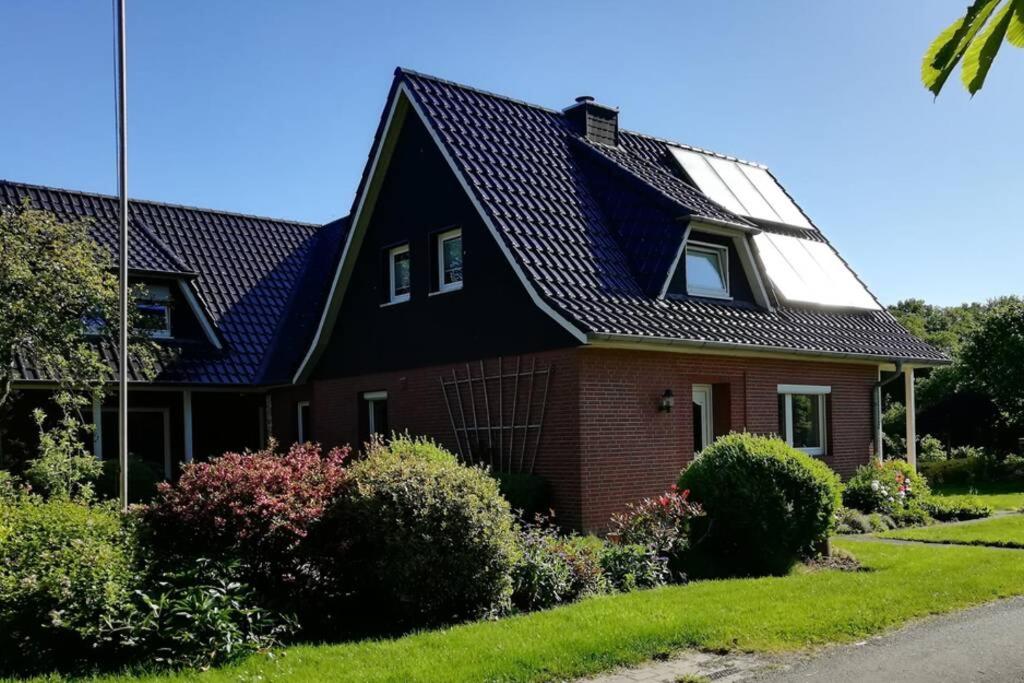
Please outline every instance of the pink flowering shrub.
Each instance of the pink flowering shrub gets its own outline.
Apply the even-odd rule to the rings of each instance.
[[[143,519],[151,532],[154,544],[162,555],[236,559],[242,561],[257,577],[277,583],[294,581],[302,559],[300,547],[329,504],[344,490],[348,479],[345,464],[349,449],[334,449],[324,455],[317,444],[294,444],[287,453],[279,454],[271,448],[252,453],[227,453],[208,462],[185,465],[177,483],[162,483],[153,502],[143,510]]]
[[[614,515],[611,520],[611,536],[624,545],[640,545],[653,548],[660,557],[671,557],[685,550],[688,544],[691,521],[704,515],[700,505],[690,501],[688,489],[680,491],[676,485],[672,485],[669,491],[656,498],[647,498],[636,504],[630,504],[624,513]]]
[[[887,460],[881,463],[874,459],[871,463],[861,466],[846,483],[843,493],[843,501],[846,506],[867,513],[880,513],[892,516],[901,514],[905,510],[914,508],[931,494],[926,482],[905,460]]]

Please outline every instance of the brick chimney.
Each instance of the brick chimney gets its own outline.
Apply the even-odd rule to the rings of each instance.
[[[611,146],[618,146],[618,109],[597,103],[592,96],[581,96],[576,98],[575,103],[562,111],[575,130],[593,142]]]

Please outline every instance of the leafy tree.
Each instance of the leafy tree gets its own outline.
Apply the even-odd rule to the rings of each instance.
[[[958,18],[938,36],[925,53],[922,65],[922,80],[926,88],[937,96],[957,64],[962,62],[961,77],[964,86],[972,96],[982,88],[993,61],[1004,40],[1016,47],[1024,47],[1024,0],[973,0],[962,17]]]
[[[26,202],[21,207],[0,209],[0,414],[9,410],[17,362],[33,365],[47,378],[57,383],[59,395],[102,397],[106,383],[114,379],[114,372],[101,353],[101,345],[117,332],[118,311],[118,284],[110,253],[91,238],[87,222],[61,221],[52,213],[35,210]],[[129,304],[130,353],[141,374],[149,374],[152,368],[153,346],[137,307]],[[66,400],[58,404],[65,413],[76,411],[82,401]]]
[[[1024,356],[1024,302],[1016,300],[1000,305],[985,320],[981,326],[968,340],[961,353],[961,362],[970,382],[990,396],[1006,421],[1011,425],[1024,426],[1024,365],[1021,361]]]

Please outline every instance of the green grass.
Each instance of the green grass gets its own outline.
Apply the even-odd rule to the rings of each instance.
[[[971,496],[981,502],[989,505],[996,510],[1018,510],[1024,507],[1024,482],[1016,481],[1006,481],[1002,482],[980,483],[971,485],[957,484],[932,485],[934,495],[944,498],[953,499]]]
[[[947,524],[921,528],[896,530],[880,534],[882,537],[938,543],[945,543],[994,546],[1014,548],[1024,548],[1024,515],[1006,515],[1000,517],[969,523]]]
[[[771,651],[793,650],[833,642],[850,642],[929,614],[950,611],[1002,597],[1024,594],[1024,555],[986,547],[901,545],[837,540],[836,545],[857,554],[869,572],[799,571],[787,577],[703,582],[586,600],[575,605],[492,622],[481,622],[389,640],[330,645],[290,647],[278,658],[256,657],[223,669],[165,677],[104,679],[128,681],[347,681],[370,682],[399,681],[549,681],[583,676],[626,664],[634,664],[683,648]]]

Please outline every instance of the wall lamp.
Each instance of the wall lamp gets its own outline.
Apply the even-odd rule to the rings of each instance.
[[[670,389],[666,389],[662,395],[659,404],[659,412],[671,412],[675,402],[673,391]]]

